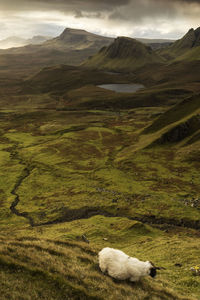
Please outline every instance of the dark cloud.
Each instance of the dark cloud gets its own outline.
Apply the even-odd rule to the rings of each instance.
[[[128,6],[131,4],[138,6],[143,6],[143,7],[151,5],[155,2],[160,5],[169,6],[173,3],[184,3],[188,4],[195,3],[200,4],[200,0],[13,0],[0,0],[0,4],[1,10],[10,10],[12,11],[22,9],[20,10],[47,9],[52,9],[69,10],[88,11],[99,11],[99,10],[103,11],[111,9],[114,10],[121,6]]]
[[[8,10],[12,11],[21,9],[22,10],[29,10],[38,9],[36,10],[45,9],[50,9],[52,10],[57,9],[65,11],[66,10],[77,10],[75,9],[86,11],[96,11],[101,10],[103,11],[116,6],[121,6],[128,5],[131,0],[97,0],[68,0],[34,0],[0,0],[0,4],[1,10]]]
[[[116,19],[127,20],[135,18],[138,19],[148,16],[156,16],[167,15],[171,17],[178,14],[177,10],[178,4],[182,5],[184,3],[183,5],[200,4],[200,0],[13,0],[0,0],[0,5],[1,11],[9,11],[13,13],[21,11],[59,11],[66,14],[71,14],[79,18],[85,17],[92,18],[90,17],[98,18],[102,17],[101,13],[109,13],[111,19]]]
[[[184,32],[191,27],[195,27],[199,26],[200,0],[0,0],[0,14],[1,18],[0,25],[7,23],[9,29],[9,24],[13,26],[16,17],[22,18],[16,24],[16,31],[20,26],[21,30],[28,24],[26,19],[30,17],[30,26],[35,26],[36,30],[38,25],[42,28],[48,28],[48,24],[53,24],[53,19],[55,15],[55,26],[70,26],[82,28],[100,33],[117,35],[119,30],[119,34],[135,35],[134,32],[144,35],[155,32],[156,37],[163,34],[174,37]],[[59,22],[59,15],[62,20]]]

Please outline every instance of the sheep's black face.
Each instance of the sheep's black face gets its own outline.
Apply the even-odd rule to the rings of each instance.
[[[157,273],[156,268],[154,268],[154,267],[150,269],[150,274],[149,274],[153,279],[155,277]]]

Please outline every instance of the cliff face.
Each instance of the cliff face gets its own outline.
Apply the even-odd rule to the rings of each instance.
[[[187,34],[181,39],[174,43],[173,47],[171,48],[176,48],[176,47],[180,49],[190,49],[194,47],[200,46],[200,27],[195,30],[193,28],[189,30]]]
[[[195,55],[191,55],[194,56],[196,56],[196,51],[198,52],[197,46],[198,48],[200,45],[200,27],[195,30],[193,28],[188,31],[182,38],[178,40],[169,47],[166,48],[159,51],[157,51],[167,59],[176,58],[185,54],[190,51],[195,51]]]
[[[194,116],[185,122],[181,123],[178,125],[174,127],[169,131],[164,134],[157,142],[158,144],[173,143],[177,143],[192,135],[198,131],[199,131],[200,125],[200,116],[198,115],[196,115]]]
[[[195,41],[194,46],[200,46],[200,27],[198,28],[194,31],[195,33]]]

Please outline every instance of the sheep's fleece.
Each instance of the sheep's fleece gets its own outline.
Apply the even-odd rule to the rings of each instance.
[[[99,266],[102,272],[104,273],[107,271],[110,276],[116,279],[123,280],[129,279],[129,280],[133,282],[138,281],[141,277],[149,275],[153,277],[155,277],[156,273],[156,268],[148,261],[144,262],[139,260],[136,258],[130,257],[123,252],[119,250],[107,247],[108,248],[103,248],[99,253]]]

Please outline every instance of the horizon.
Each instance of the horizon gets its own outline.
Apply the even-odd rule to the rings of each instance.
[[[188,30],[181,36],[180,36],[176,39],[170,38],[163,36],[162,38],[160,37],[144,37],[124,35],[103,35],[91,30],[92,31],[87,30],[84,28],[78,28],[66,27],[60,31],[57,35],[52,36],[44,35],[40,33],[32,35],[33,36],[25,37],[17,35],[14,35],[8,36],[5,38],[0,38],[0,41],[3,41],[12,38],[18,38],[26,40],[31,39],[37,37],[49,37],[50,39],[53,38],[60,36],[66,29],[74,30],[78,30],[85,31],[89,33],[100,35],[104,37],[108,37],[113,38],[121,37],[122,36],[131,38],[136,39],[143,39],[156,40],[154,39],[163,40],[177,40],[182,38],[189,30],[194,29],[194,30],[197,28],[188,28]]]

